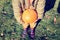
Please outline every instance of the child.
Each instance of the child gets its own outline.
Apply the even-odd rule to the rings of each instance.
[[[29,25],[30,25],[31,33],[30,33],[32,38],[34,38],[34,34],[33,29],[35,28],[36,24],[36,22],[29,24],[23,22],[21,16],[24,11],[24,10],[28,9],[32,9],[37,11],[38,15],[38,17],[37,22],[38,20],[43,18],[44,9],[45,5],[45,0],[12,0],[12,4],[14,13],[14,16],[18,23],[23,25],[23,30],[24,28],[23,35],[22,34],[23,38],[25,38],[26,30],[26,29],[28,26]]]

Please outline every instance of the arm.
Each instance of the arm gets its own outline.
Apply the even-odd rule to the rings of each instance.
[[[25,9],[31,8],[29,9],[34,9],[34,7],[32,5],[33,0],[25,0]]]
[[[21,11],[20,13],[21,10],[19,6],[20,5],[20,1],[18,0],[12,0],[12,4],[14,13],[14,16],[18,23],[21,23]]]
[[[42,19],[43,17],[44,10],[45,4],[45,0],[39,0],[37,4],[37,8],[36,8],[38,15],[38,19]]]

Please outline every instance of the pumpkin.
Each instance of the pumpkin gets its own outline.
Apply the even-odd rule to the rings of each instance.
[[[23,12],[22,16],[22,20],[26,23],[32,23],[36,21],[38,17],[37,14],[37,12],[32,9],[27,9]]]

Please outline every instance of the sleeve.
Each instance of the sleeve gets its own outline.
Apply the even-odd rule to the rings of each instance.
[[[21,10],[19,6],[20,6],[20,1],[18,0],[12,0],[12,6],[13,8],[14,16],[18,23],[22,22],[20,21],[21,19],[21,11],[20,13]]]
[[[38,15],[38,19],[42,19],[43,17],[44,10],[45,4],[45,0],[39,0],[37,4],[37,8],[36,8]]]

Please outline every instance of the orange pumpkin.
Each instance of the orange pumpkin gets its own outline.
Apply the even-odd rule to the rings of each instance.
[[[38,17],[37,14],[37,12],[32,9],[28,9],[24,11],[22,15],[22,20],[26,23],[32,23],[36,21]]]

